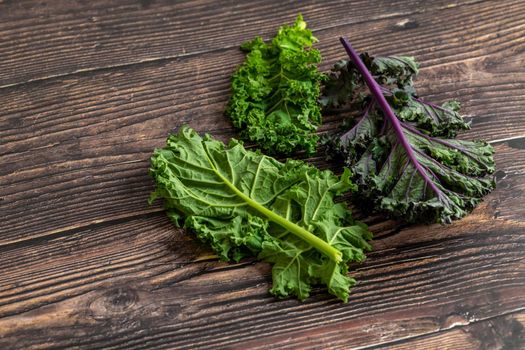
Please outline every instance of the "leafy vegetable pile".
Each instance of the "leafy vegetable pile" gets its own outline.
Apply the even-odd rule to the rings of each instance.
[[[351,61],[338,61],[329,76],[320,73],[315,65],[321,61],[320,52],[312,48],[315,39],[300,15],[292,26],[282,28],[269,44],[258,38],[242,45],[242,49],[248,52],[245,63],[233,74],[232,95],[226,110],[236,128],[241,129],[241,136],[252,141],[268,152],[288,155],[298,151],[314,154],[318,140],[315,132],[321,121],[321,108],[339,109],[345,106],[360,117],[350,120],[351,128],[326,139],[331,157],[342,158],[351,170],[344,169],[340,178],[329,171],[321,171],[301,161],[291,160],[282,163],[259,152],[247,151],[239,141],[231,140],[227,146],[208,135],[203,137],[188,127],[182,127],[179,132],[168,137],[166,147],[155,151],[151,161],[150,173],[158,186],[149,201],[162,197],[169,217],[178,225],[193,231],[199,239],[211,245],[221,259],[237,261],[250,255],[272,264],[273,286],[270,292],[279,297],[296,296],[300,299],[307,298],[314,284],[324,284],[330,293],[346,302],[355,280],[347,275],[349,262],[365,260],[364,252],[371,249],[367,241],[373,237],[365,225],[352,219],[349,209],[342,203],[335,203],[336,196],[348,191],[357,191],[355,197],[392,216],[412,222],[433,222],[448,223],[465,215],[495,186],[491,175],[494,171],[493,148],[484,141],[467,141],[455,139],[457,133],[470,127],[459,113],[459,102],[449,101],[440,106],[424,101],[418,97],[412,79],[418,72],[418,65],[412,57],[372,57],[367,54],[358,55],[346,39],[341,39]]]
[[[295,295],[302,300],[308,297],[312,284],[324,283],[329,292],[344,301],[348,300],[349,288],[356,282],[346,274],[348,261],[362,261],[365,257],[363,251],[371,249],[366,240],[372,239],[364,224],[354,221],[345,205],[341,203],[334,203],[334,196],[353,188],[347,171],[339,178],[328,171],[321,171],[300,161],[290,160],[283,164],[268,156],[245,150],[241,143],[232,139],[228,147],[209,136],[201,137],[192,129],[183,127],[177,135],[170,135],[165,148],[155,150],[150,171],[157,184],[157,190],[152,194],[151,201],[158,197],[162,197],[169,216],[174,222],[194,231],[201,240],[209,243],[222,259],[239,261],[243,257],[256,255],[259,259],[272,263],[273,283],[272,293],[280,297]]]
[[[303,149],[309,156],[315,152],[318,138],[315,132],[321,121],[321,110],[317,101],[320,94],[320,83],[325,76],[318,71],[316,65],[321,59],[320,51],[310,48],[316,40],[300,15],[293,25],[281,27],[271,42],[267,44],[259,37],[242,45],[242,50],[248,52],[245,63],[234,73],[232,80],[232,95],[226,110],[234,125],[241,130],[241,137],[256,142],[259,147],[271,153],[290,154]]]
[[[376,208],[411,222],[437,222],[446,223],[464,216],[480,202],[482,197],[494,188],[494,181],[491,175],[494,171],[493,148],[484,141],[467,141],[454,139],[458,131],[468,129],[470,125],[465,122],[459,113],[459,103],[451,101],[439,106],[418,99],[412,80],[419,70],[413,57],[382,57],[372,58],[365,54],[360,57],[346,40],[341,39],[352,61],[341,61],[336,64],[326,85],[325,95],[321,101],[328,106],[336,107],[350,103],[361,115],[351,129],[332,139],[332,149],[344,157],[356,175],[361,197],[373,203]],[[366,85],[370,92],[366,94]]]

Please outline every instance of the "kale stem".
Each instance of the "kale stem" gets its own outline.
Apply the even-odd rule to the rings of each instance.
[[[284,102],[284,97],[282,97],[279,101],[274,104],[270,109],[266,111],[267,116],[268,115],[276,109],[280,104]]]
[[[259,213],[267,218],[303,240],[320,252],[328,257],[336,263],[340,263],[342,260],[342,253],[336,248],[307,230],[270,210],[247,195],[240,190],[231,182],[221,174],[208,152],[209,151],[205,148],[208,160],[209,163],[215,173],[221,180],[228,187],[239,197],[255,210]]]
[[[415,168],[420,174],[424,180],[436,194],[439,198],[442,196],[442,191],[438,188],[418,161],[413,149],[403,132],[402,127],[397,117],[382,93],[382,87],[376,82],[364,63],[346,38],[341,37],[340,40],[350,58],[354,63],[362,75],[370,91],[386,116],[391,123],[394,131],[398,138],[400,143],[405,150],[408,158],[412,163]]]
[[[268,209],[245,194],[241,191],[217,171],[215,172],[233,192],[241,198],[251,207],[270,220],[279,225],[298,237],[302,239],[311,245],[316,249],[327,256],[335,262],[338,263],[342,261],[342,253],[337,249],[325,241],[305,229]]]

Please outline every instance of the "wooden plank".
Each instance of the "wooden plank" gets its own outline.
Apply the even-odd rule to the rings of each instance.
[[[525,235],[524,224],[494,218],[478,212],[478,216],[468,218],[445,235],[439,235],[440,225],[420,228],[409,243],[379,238],[373,242],[375,250],[364,264],[354,264],[351,269],[359,282],[346,305],[317,289],[311,298],[303,303],[294,299],[274,300],[267,292],[271,280],[269,265],[247,261],[232,265],[216,262],[208,250],[174,228],[162,213],[106,225],[78,230],[75,234],[3,249],[0,270],[0,347],[13,349],[40,348],[126,349],[163,348],[191,349],[208,348],[287,348],[344,347],[350,344],[355,348],[384,344],[402,339],[436,333],[459,324],[466,324],[520,310],[525,302]]]
[[[388,344],[385,348],[393,350],[400,350],[425,349],[429,350],[478,349],[498,349],[519,350],[524,348],[525,340],[525,313],[524,311],[480,321],[476,321],[463,326],[462,322],[454,323],[451,330],[443,331],[428,336],[424,336],[413,339],[403,340],[397,343],[392,344]],[[380,349],[384,347],[376,347]]]
[[[148,207],[146,199],[153,186],[147,175],[148,159],[154,147],[161,146],[167,131],[183,123],[225,139],[237,135],[222,113],[228,95],[230,74],[242,59],[242,54],[234,48],[218,52],[131,67],[110,69],[92,74],[79,74],[0,90],[0,100],[4,113],[0,118],[0,163],[0,209],[6,218],[0,222],[0,244],[8,244],[76,229],[83,226],[160,210],[158,206]],[[359,33],[355,42],[359,49],[368,48],[375,53],[416,54],[422,63],[423,70],[418,82],[422,95],[438,101],[448,98],[457,98],[464,102],[466,113],[475,114],[473,129],[464,137],[481,137],[493,140],[525,135],[525,126],[523,122],[525,75],[516,63],[525,59],[525,28],[520,21],[525,21],[525,8],[516,8],[512,19],[507,19],[502,7],[513,8],[511,2],[492,6],[462,6],[440,12],[445,18],[428,13],[413,14],[409,19],[420,24],[415,28],[398,29],[399,18],[336,27],[318,31],[321,49],[325,56],[324,68],[338,58],[345,57],[335,40],[340,34]],[[328,115],[323,131],[335,128],[340,118]],[[314,162],[323,167],[329,166],[320,155]],[[410,45],[395,42],[402,35]],[[471,30],[472,23],[482,23]]]
[[[2,62],[0,69],[0,86],[22,83],[77,72],[191,55],[231,47],[238,47],[239,43],[256,35],[272,36],[278,26],[293,20],[301,11],[315,29],[387,18],[399,18],[416,13],[432,12],[444,8],[453,8],[476,2],[485,10],[490,6],[475,0],[465,1],[435,0],[431,4],[415,0],[405,0],[393,2],[385,0],[375,1],[374,7],[364,0],[354,1],[350,4],[345,1],[317,2],[309,0],[300,3],[293,1],[280,2],[278,6],[262,1],[233,2],[229,1],[138,1],[132,0],[92,1],[83,3],[60,0],[47,2],[16,1],[0,2],[0,38],[4,44],[0,46],[0,55]],[[414,26],[411,21],[406,27]]]
[[[208,249],[171,225],[158,205],[149,208],[144,200],[153,186],[147,175],[147,159],[155,146],[161,146],[167,131],[183,122],[226,139],[236,134],[221,113],[228,96],[228,77],[243,57],[235,48],[240,41],[259,33],[267,37],[296,14],[298,4],[280,3],[281,7],[255,2],[219,7],[206,1],[169,3],[162,1],[72,3],[63,1],[35,3],[25,1],[0,3],[0,45],[0,102],[3,108],[0,117],[0,246],[0,348],[196,349],[201,348],[414,348],[436,346],[455,348],[482,346],[517,348],[523,344],[525,265],[525,208],[522,204],[525,188],[525,136],[524,110],[525,9],[519,1],[489,2],[402,1],[354,2],[349,10],[346,2],[300,4],[306,17],[315,29],[325,58],[323,69],[343,54],[335,38],[342,34],[350,35],[356,47],[378,53],[415,54],[424,65],[419,82],[421,94],[439,100],[455,97],[463,101],[467,113],[475,114],[473,130],[464,137],[484,137],[496,142],[498,187],[471,216],[448,226],[408,226],[376,216],[366,218],[376,236],[368,261],[351,269],[359,281],[348,304],[341,304],[317,288],[309,301],[275,300],[266,293],[271,279],[268,265],[247,260],[237,264],[218,263]],[[340,118],[329,114],[324,130],[334,129]],[[310,160],[323,168],[331,166],[320,156]]]

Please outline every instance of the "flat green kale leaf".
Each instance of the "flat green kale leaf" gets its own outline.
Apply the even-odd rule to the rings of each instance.
[[[260,259],[272,263],[273,285],[271,292],[278,297],[296,296],[301,299],[308,298],[312,285],[325,284],[329,292],[344,301],[348,300],[349,289],[356,281],[347,275],[347,264],[351,261],[362,261],[365,257],[364,251],[369,250],[371,246],[366,242],[372,237],[365,225],[353,220],[345,204],[333,202],[336,196],[353,188],[348,170],[339,178],[328,171],[321,171],[303,162],[291,160],[281,163],[258,152],[247,151],[240,142],[233,140],[227,146],[207,135],[202,137],[189,127],[183,127],[178,134],[170,135],[165,148],[155,150],[151,163],[150,175],[155,179],[157,187],[150,199],[163,198],[169,216],[175,223],[192,230],[198,238],[209,244],[223,260],[239,260],[248,256],[256,256]]]
[[[311,47],[317,40],[307,28],[300,14],[293,25],[281,27],[271,42],[266,43],[259,37],[243,44],[240,48],[247,52],[246,60],[233,75],[231,86],[232,94],[225,112],[231,119],[235,127],[241,129],[241,137],[255,142],[261,148],[270,153],[290,154],[297,151],[304,151],[309,155],[315,153],[318,139],[315,133],[321,122],[321,111],[317,101],[320,94],[320,82],[326,77],[317,70],[317,65],[321,60],[320,52]]]
[[[417,72],[414,59],[386,58],[372,58],[367,55],[358,56],[347,41],[342,41],[352,60],[335,66],[329,86],[342,85],[341,91],[346,91],[344,95],[325,96],[328,105],[353,104],[356,112],[361,111],[353,126],[342,134],[332,137],[330,141],[332,151],[342,156],[355,175],[360,196],[380,211],[384,211],[397,218],[402,218],[410,222],[434,222],[447,223],[464,216],[474,208],[494,187],[493,173],[495,169],[492,147],[482,140],[467,141],[454,139],[458,131],[470,128],[459,113],[459,103],[451,101],[439,106],[421,100],[417,95],[411,79]]]

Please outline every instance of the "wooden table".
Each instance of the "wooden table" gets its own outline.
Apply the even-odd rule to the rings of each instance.
[[[124,0],[70,1],[3,1],[0,5],[0,349],[195,349],[204,348],[227,349],[517,349],[525,347],[525,1],[387,0],[341,2],[249,1],[244,2]],[[417,83],[422,96],[437,102],[455,98],[462,102],[465,113],[473,115],[473,128],[461,137],[489,139],[496,148],[497,188],[471,215],[449,226],[420,226],[385,220],[381,215],[363,218],[375,234],[374,249],[365,263],[352,266],[352,273],[359,281],[346,305],[317,288],[309,300],[277,300],[267,293],[271,280],[269,265],[252,261],[230,264],[216,261],[210,250],[170,224],[158,202],[151,207],[145,202],[154,185],[147,173],[151,150],[162,145],[169,130],[183,123],[225,140],[238,134],[222,113],[229,94],[229,76],[244,57],[237,46],[256,35],[269,39],[281,24],[292,22],[300,11],[317,36],[324,59],[321,68],[326,71],[335,60],[346,57],[337,37],[347,35],[358,50],[378,54],[416,55],[422,67]],[[341,120],[328,116],[322,131],[335,129]],[[321,155],[310,160],[324,169],[330,166]]]

